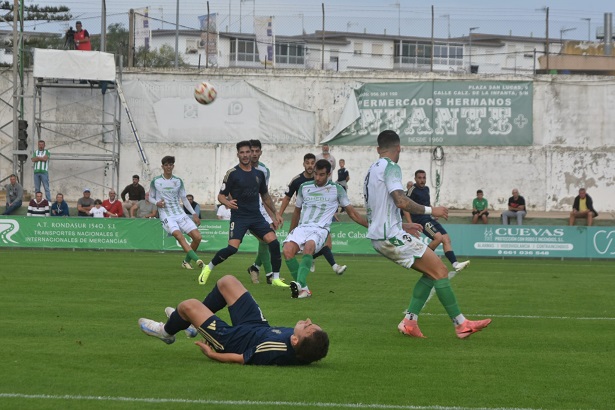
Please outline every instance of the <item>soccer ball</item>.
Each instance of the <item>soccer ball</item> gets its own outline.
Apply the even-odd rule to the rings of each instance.
[[[196,85],[194,92],[194,97],[198,103],[206,105],[212,103],[215,99],[217,95],[217,91],[212,84],[204,81]]]

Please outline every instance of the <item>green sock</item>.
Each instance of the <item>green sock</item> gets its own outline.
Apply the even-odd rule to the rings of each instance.
[[[307,276],[310,272],[310,270],[313,260],[313,255],[303,255],[299,268],[297,276],[297,280],[302,287],[306,287],[307,283],[306,282]]]
[[[186,255],[185,259],[183,259],[187,262],[190,262],[191,260],[195,260],[195,261],[199,259],[197,255],[194,251],[195,250],[190,250]]]
[[[426,276],[422,276],[417,282],[413,290],[413,292],[409,307],[408,308],[408,313],[413,313],[417,315],[419,314],[426,302],[427,298],[428,298],[432,288],[434,287],[434,280]]]
[[[438,280],[434,281],[434,285],[438,298],[445,309],[450,318],[453,319],[462,313],[459,307],[457,302],[456,297],[451,287],[449,278],[445,278]]]
[[[299,263],[296,258],[291,258],[293,259],[286,260],[286,264],[290,272],[293,279],[293,280],[297,280],[297,278],[299,267]]]
[[[259,241],[258,251],[257,258],[257,262],[260,258],[260,261],[264,267],[266,273],[272,272],[271,256],[269,250],[269,245],[263,242]],[[260,267],[260,264],[256,265]]]

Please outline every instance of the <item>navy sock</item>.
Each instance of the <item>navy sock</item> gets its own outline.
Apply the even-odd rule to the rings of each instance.
[[[231,256],[235,254],[236,253],[238,249],[230,245],[227,246],[227,247],[219,250],[214,257],[211,262],[214,266],[215,266],[223,262]]]
[[[324,256],[328,263],[332,266],[336,263],[333,255],[331,249],[327,246],[323,246],[323,247],[320,251],[313,255],[314,260],[315,259],[320,256]]]
[[[224,308],[227,304],[222,294],[219,290],[217,284],[216,284],[210,293],[206,297],[203,301],[203,304],[210,310],[214,313],[219,311]]]
[[[170,335],[174,335],[179,332],[188,328],[191,323],[182,319],[176,309],[168,319],[164,326],[164,330]]]
[[[281,259],[280,242],[276,239],[268,244],[269,250],[271,257],[272,272],[280,272],[281,264],[282,263]]]
[[[453,251],[451,251],[453,250],[445,252],[445,253],[446,258],[451,262],[449,263],[453,264],[458,261]]]

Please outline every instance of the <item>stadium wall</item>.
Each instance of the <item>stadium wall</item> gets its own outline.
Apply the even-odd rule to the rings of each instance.
[[[615,94],[615,82],[609,77],[540,76],[528,79],[534,83],[533,118],[534,143],[526,147],[444,147],[444,159],[433,159],[433,146],[404,148],[400,161],[405,180],[411,180],[416,169],[425,169],[428,174],[428,183],[432,188],[432,200],[454,209],[469,209],[477,189],[483,189],[492,207],[497,210],[504,209],[513,188],[518,188],[526,199],[530,211],[569,211],[579,187],[586,187],[599,212],[615,212],[615,196],[612,191],[615,180],[615,147],[612,141],[615,128],[615,116],[611,115]],[[151,81],[201,80],[205,78],[214,83],[218,81],[246,81],[270,96],[291,105],[316,113],[314,145],[277,144],[264,146],[262,160],[271,170],[270,188],[274,197],[280,198],[291,177],[302,171],[302,158],[305,152],[319,153],[320,149],[317,145],[335,126],[352,90],[367,82],[478,80],[519,81],[518,77],[468,77],[395,72],[352,73],[310,72],[258,70],[213,70],[206,73],[148,72],[125,72],[122,77],[127,80],[139,78]],[[141,174],[144,185],[150,184],[148,174],[159,174],[159,160],[165,155],[175,155],[177,159],[176,171],[199,203],[213,205],[225,171],[236,164],[235,144],[169,143],[143,143],[144,149],[151,162],[150,170],[142,165],[129,125],[123,114],[119,189],[130,183],[132,174]],[[56,161],[50,167],[52,192],[63,192],[69,201],[77,201],[84,187],[92,188],[94,197],[104,198],[112,179],[99,163]],[[374,147],[333,146],[331,153],[338,159],[344,158],[350,172],[349,195],[353,204],[362,205],[362,181],[369,166],[378,156]],[[43,130],[42,136],[52,150],[61,143],[63,148],[83,153],[84,143],[72,142]],[[58,108],[44,111],[47,120],[73,122],[77,117],[74,110]],[[74,136],[96,134],[93,130],[77,125],[57,125],[62,134]],[[74,94],[57,92],[52,102],[57,107],[67,107],[75,98]],[[0,155],[0,180],[12,172],[12,164]],[[26,190],[32,190],[32,168],[27,162],[25,169],[24,184]],[[97,115],[95,108],[85,106],[80,112],[84,117]],[[3,124],[13,115],[5,108],[0,115]],[[10,87],[9,79],[2,76],[2,89]],[[31,106],[26,105],[25,119],[32,118]],[[28,77],[25,84],[29,91],[32,87],[32,78]],[[1,138],[3,147],[7,142],[4,134]],[[95,93],[100,91],[94,89],[83,92]],[[245,135],[246,140],[256,136]]]

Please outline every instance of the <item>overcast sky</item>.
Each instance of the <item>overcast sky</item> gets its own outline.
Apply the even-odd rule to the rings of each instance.
[[[385,29],[388,34],[430,35],[431,5],[435,10],[435,37],[466,36],[470,27],[480,27],[474,32],[522,35],[544,36],[545,13],[540,10],[549,6],[551,36],[563,35],[567,38],[587,39],[588,35],[594,37],[596,28],[603,25],[605,12],[615,12],[615,1],[599,0],[516,0],[512,2],[500,0],[465,0],[461,1],[443,0],[422,1],[416,0],[334,0],[325,2],[326,30],[382,33]],[[220,30],[237,31],[251,31],[250,16],[255,15],[274,15],[276,19],[276,32],[284,34],[299,34],[302,28],[309,33],[322,27],[322,1],[310,0],[211,0],[209,4],[211,13],[218,13]],[[108,18],[107,23],[126,20],[125,14],[131,8],[149,7],[149,15],[156,20],[151,23],[151,29],[171,29],[175,21],[176,7],[179,2],[180,26],[187,28],[198,28],[198,15],[206,14],[207,0],[106,0]],[[64,5],[68,7],[75,18],[84,21],[84,27],[94,34],[100,32],[101,1],[96,0],[40,1],[26,0],[25,5],[53,6]],[[40,31],[55,31],[52,24],[28,22],[26,26],[27,31],[35,27]],[[240,6],[242,11],[240,20],[239,14]]]

